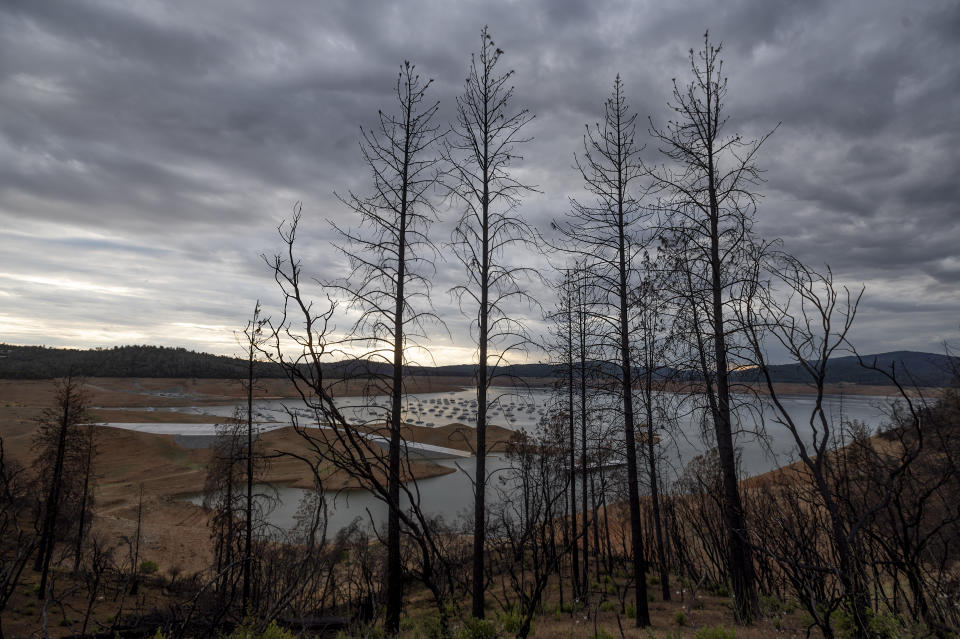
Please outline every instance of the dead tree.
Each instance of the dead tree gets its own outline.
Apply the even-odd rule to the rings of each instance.
[[[87,513],[92,510],[94,496],[92,492],[91,480],[95,479],[93,472],[93,461],[97,451],[96,444],[96,433],[92,424],[87,424],[82,434],[79,438],[82,449],[79,455],[80,469],[83,479],[80,500],[79,517],[74,548],[74,573],[79,569],[82,557],[83,544],[86,532],[90,524],[90,518]]]
[[[588,261],[592,283],[600,298],[592,313],[606,325],[605,342],[615,364],[615,384],[621,396],[631,527],[631,546],[635,589],[636,623],[638,627],[648,626],[650,622],[647,599],[641,515],[640,511],[635,429],[636,421],[633,393],[634,382],[631,361],[631,347],[633,336],[630,294],[636,283],[636,259],[644,244],[643,228],[648,215],[641,204],[643,167],[639,157],[642,148],[635,140],[636,114],[631,112],[624,96],[623,84],[617,75],[611,97],[605,102],[603,122],[586,127],[583,156],[577,158],[577,164],[586,188],[595,199],[591,204],[574,200],[567,218],[554,224],[562,236],[560,248]]]
[[[509,465],[497,490],[498,500],[491,508],[491,552],[494,567],[500,580],[503,599],[499,601],[505,612],[515,611],[519,618],[514,631],[518,638],[528,637],[534,617],[541,608],[543,595],[567,548],[557,547],[555,535],[557,520],[563,513],[563,501],[568,481],[566,470],[558,456],[564,456],[563,443],[566,434],[558,423],[547,420],[533,433],[521,432],[509,442],[507,454]]]
[[[36,529],[36,521],[31,521],[33,483],[28,480],[28,476],[24,469],[6,456],[2,437],[0,437],[0,639],[4,636],[2,625],[3,614],[10,599],[18,586],[22,574],[39,541]]]
[[[213,608],[207,612],[208,621],[215,627],[223,616],[232,614],[239,620],[246,618],[251,611],[261,612],[258,605],[258,592],[264,585],[257,582],[257,569],[262,560],[257,558],[263,549],[256,539],[267,534],[266,512],[270,509],[276,498],[267,491],[254,492],[255,484],[267,469],[268,455],[258,448],[252,432],[252,421],[244,409],[238,407],[230,421],[217,426],[217,436],[212,447],[212,458],[208,464],[204,490],[204,507],[212,511],[210,526],[214,549],[213,579],[211,586],[214,591],[215,601]],[[256,337],[255,358],[263,344],[262,335],[254,331],[250,333]],[[239,595],[241,604],[239,615],[233,607]],[[248,394],[248,408],[252,403]]]
[[[569,526],[564,528],[565,540],[570,543],[572,567],[572,593],[575,600],[582,595],[579,552],[577,517],[576,448],[575,374],[576,370],[574,334],[575,329],[574,269],[563,269],[563,275],[558,287],[559,294],[555,309],[545,317],[549,321],[550,333],[545,349],[551,356],[563,381],[557,384],[558,398],[555,419],[562,419],[567,427],[567,436],[562,445],[568,454],[566,461],[568,474],[567,514]]]
[[[774,420],[790,433],[801,464],[798,474],[809,487],[808,510],[820,509],[827,524],[824,536],[835,560],[820,569],[839,584],[842,605],[857,636],[870,636],[876,600],[871,604],[870,571],[874,584],[892,581],[895,594],[901,579],[908,583],[899,597],[885,598],[892,613],[902,615],[898,600],[913,601],[906,611],[915,623],[925,623],[938,633],[950,632],[949,617],[931,608],[927,575],[934,570],[936,553],[927,552],[946,540],[940,533],[953,528],[960,518],[948,504],[958,483],[958,468],[953,457],[958,431],[929,407],[922,394],[908,395],[896,373],[863,361],[866,366],[886,376],[900,396],[900,403],[893,411],[879,445],[862,426],[833,418],[823,406],[831,357],[852,348],[847,340],[863,290],[853,293],[835,283],[829,267],[822,274],[789,256],[780,256],[769,268],[778,287],[757,285],[740,309],[755,366]],[[768,341],[779,346],[802,371],[815,400],[807,418],[799,419],[786,410],[775,383],[766,351]],[[829,616],[817,621],[826,636],[832,632]],[[791,553],[784,553],[780,562],[791,564]]]
[[[486,460],[486,435],[489,387],[498,367],[510,353],[528,342],[523,325],[509,313],[508,305],[513,301],[532,299],[520,283],[532,270],[512,265],[504,258],[511,245],[530,241],[534,234],[525,221],[516,214],[521,195],[534,189],[511,176],[510,167],[520,158],[515,147],[529,140],[520,131],[535,117],[525,109],[513,111],[511,101],[515,88],[509,84],[514,71],[500,72],[496,66],[502,54],[484,26],[481,32],[480,52],[472,56],[463,94],[457,98],[457,118],[443,154],[450,165],[450,193],[464,210],[454,229],[452,241],[453,251],[465,268],[466,283],[452,289],[462,309],[473,317],[472,324],[478,352],[476,381],[478,405],[474,519],[473,599],[472,610],[474,617],[483,618]]]
[[[830,521],[830,537],[838,562],[836,574],[840,581],[856,628],[865,636],[869,631],[867,592],[865,588],[863,565],[857,560],[852,537],[858,536],[857,530],[863,523],[850,529],[830,484],[831,464],[836,463],[835,451],[839,443],[838,428],[823,406],[828,362],[836,351],[845,347],[847,335],[852,325],[860,297],[834,286],[830,270],[823,276],[785,255],[778,273],[779,281],[787,284],[787,291],[779,291],[761,283],[762,262],[757,262],[752,272],[743,278],[752,283],[745,301],[738,309],[742,314],[739,318],[752,351],[751,363],[755,365],[773,410],[772,419],[790,432],[809,481],[813,484]],[[811,391],[816,394],[808,419],[798,423],[785,409],[774,382],[766,353],[766,339],[771,339],[785,348],[793,361],[805,371]],[[780,301],[779,295],[786,295],[786,301]]]
[[[657,389],[660,372],[666,368],[673,341],[665,297],[660,288],[654,264],[645,252],[642,262],[643,276],[634,292],[633,303],[636,308],[637,337],[634,350],[639,373],[639,395],[646,422],[646,431],[644,440],[650,491],[650,498],[662,597],[665,602],[671,600],[669,574],[664,541],[658,463],[658,438],[665,430],[657,423],[662,419],[659,410],[661,402]]]
[[[595,430],[590,426],[598,421],[598,407],[595,400],[597,395],[599,350],[603,346],[598,337],[602,329],[593,310],[597,303],[592,276],[585,261],[581,261],[574,264],[572,283],[573,299],[574,362],[576,369],[578,419],[580,428],[579,439],[580,497],[581,527],[580,536],[583,546],[581,582],[584,586],[584,593],[589,582],[589,567],[590,545],[589,526],[594,526],[594,554],[598,553],[600,546],[596,514],[596,495],[594,489],[591,455],[588,451],[588,431]],[[588,509],[588,498],[595,506]],[[594,461],[599,459],[599,454],[593,454]]]
[[[243,573],[241,618],[246,618],[251,590],[251,569],[253,545],[254,509],[254,487],[255,463],[253,413],[253,399],[257,358],[266,340],[264,329],[268,321],[260,316],[261,308],[258,300],[252,315],[243,332],[243,344],[246,350],[248,375],[245,386],[247,404],[246,411],[246,444],[245,448],[246,476],[246,489],[244,515],[245,521],[243,559]]]
[[[49,568],[54,549],[64,525],[62,509],[69,497],[76,497],[77,460],[78,446],[77,427],[87,420],[87,401],[81,382],[71,376],[59,381],[56,390],[56,406],[46,410],[40,420],[34,444],[40,455],[41,484],[45,494],[40,538],[34,570],[42,573],[38,596],[43,599],[46,595]]]
[[[738,623],[750,623],[759,613],[754,565],[736,471],[733,435],[735,427],[731,396],[730,371],[736,362],[732,352],[738,328],[728,319],[743,298],[758,250],[752,227],[755,214],[760,171],[756,164],[757,153],[771,132],[757,140],[745,141],[738,135],[726,136],[723,129],[728,119],[724,112],[727,81],[723,75],[720,46],[713,46],[705,34],[703,50],[696,54],[691,48],[690,59],[693,80],[683,87],[674,80],[672,108],[678,117],[660,129],[651,121],[650,132],[668,163],[648,169],[653,190],[660,195],[659,206],[664,214],[662,234],[673,251],[684,253],[675,263],[686,270],[678,280],[686,286],[687,313],[698,315],[694,333],[704,394],[712,420],[723,477],[724,515],[729,547],[729,570],[735,601],[735,617]]]
[[[325,307],[316,307],[302,275],[302,266],[294,251],[300,212],[298,207],[291,222],[279,229],[286,247],[284,253],[268,260],[284,299],[283,308],[272,325],[269,347],[264,351],[272,361],[280,365],[294,387],[303,407],[287,411],[297,433],[303,440],[308,452],[302,455],[285,453],[306,463],[321,486],[330,467],[344,472],[361,487],[386,504],[399,503],[391,494],[388,469],[389,458],[381,446],[383,427],[368,423],[357,423],[348,419],[334,400],[328,366],[343,353],[343,338],[336,334],[334,323],[338,303],[328,297]],[[453,573],[457,566],[448,560],[444,530],[422,512],[417,482],[399,482],[399,492],[406,505],[397,509],[401,532],[417,551],[417,557],[409,557],[405,567],[431,591],[444,628],[448,627],[452,607],[456,604],[452,591],[458,581]],[[401,454],[399,472],[409,478],[414,475],[408,454]],[[401,450],[406,447],[401,437]]]
[[[379,123],[375,130],[362,130],[361,150],[373,177],[372,195],[362,197],[352,193],[340,199],[360,216],[359,230],[338,229],[347,243],[341,249],[350,261],[351,273],[344,283],[335,285],[347,296],[350,306],[359,312],[350,342],[367,347],[362,359],[387,361],[391,373],[384,383],[391,404],[387,413],[389,449],[388,455],[387,590],[386,629],[390,634],[398,633],[402,603],[402,576],[400,518],[400,493],[402,404],[405,372],[409,350],[424,333],[424,321],[437,319],[429,309],[430,279],[435,248],[427,233],[435,215],[430,195],[438,180],[437,164],[440,158],[432,151],[442,133],[432,121],[439,104],[424,102],[432,80],[423,81],[409,62],[405,62],[397,79],[395,91],[399,109],[397,115],[379,111]]]

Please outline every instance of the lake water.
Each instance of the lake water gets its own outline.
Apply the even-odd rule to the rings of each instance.
[[[774,420],[768,407],[762,414],[744,407],[740,411],[742,426],[735,439],[741,453],[741,469],[744,476],[766,472],[793,460],[796,446],[788,430]],[[664,392],[657,397],[672,414],[680,416],[669,433],[660,433],[660,451],[667,479],[675,477],[689,460],[711,448],[701,435],[702,412],[695,411],[691,399]],[[417,481],[424,512],[451,522],[472,508],[472,478],[475,473],[475,458],[457,459],[435,459],[435,463],[457,469],[454,473]],[[471,389],[408,396],[405,403],[404,420],[425,426],[442,425],[454,422],[475,426],[476,391]],[[490,423],[512,429],[533,431],[547,410],[556,400],[549,390],[540,388],[519,392],[513,388],[494,388]],[[365,491],[353,490],[328,497],[329,517],[328,530],[331,535],[356,520],[383,522],[386,517],[386,505]],[[839,423],[839,418],[860,420],[874,430],[883,418],[886,399],[881,397],[836,395],[825,398],[825,410]],[[212,424],[123,424],[122,426],[150,432],[170,432],[187,445],[195,439],[207,442],[216,429]],[[291,400],[268,400],[255,403],[255,418],[263,430],[289,425],[288,409],[307,415]],[[356,421],[384,419],[387,397],[368,398],[339,398],[337,404],[349,419]],[[270,516],[272,523],[285,528],[292,526],[303,491],[297,488],[274,486],[280,500]],[[809,424],[813,396],[793,395],[780,398],[786,410],[798,424]],[[509,463],[502,455],[488,456],[490,475],[489,491],[507,482]],[[226,405],[168,409],[156,409],[226,417],[233,415],[237,405]],[[592,407],[600,426],[606,420],[605,401],[600,398]],[[755,423],[761,420],[765,425],[765,438],[755,436]],[[607,424],[617,433],[618,424]],[[199,504],[199,496],[190,499]]]

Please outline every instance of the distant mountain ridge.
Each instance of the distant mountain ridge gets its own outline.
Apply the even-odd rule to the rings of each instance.
[[[191,351],[184,348],[138,345],[86,350],[0,344],[0,379],[47,379],[71,374],[88,377],[244,378],[247,373],[245,359]],[[862,357],[864,361],[888,370],[893,366],[903,383],[924,386],[944,386],[950,383],[955,370],[960,370],[960,359],[940,354],[909,351],[896,351]],[[875,385],[889,385],[889,380],[879,373],[862,368],[855,356],[844,356],[831,359],[826,381],[833,384],[844,383]],[[325,364],[325,372],[333,377],[359,376],[385,373],[388,367],[386,363],[361,360],[349,360]],[[563,375],[561,368],[554,364],[535,363],[501,367],[501,374],[524,378],[548,378]],[[411,372],[421,375],[471,378],[477,367],[471,364],[430,367],[411,367]],[[808,381],[799,363],[770,366],[775,381],[785,383]],[[257,374],[262,377],[284,378],[284,372],[275,364],[260,363]],[[758,372],[753,369],[733,372],[734,380],[744,382],[759,381]],[[688,371],[658,370],[658,378],[690,379],[694,377]],[[604,369],[611,365],[596,364]]]
[[[895,351],[886,353],[860,356],[864,363],[895,373],[899,381],[906,386],[936,387],[950,385],[955,372],[960,372],[960,358],[940,354],[909,351]],[[890,380],[881,373],[863,367],[856,356],[832,357],[827,368],[826,382],[831,384],[848,383],[867,385],[891,385]],[[800,364],[770,365],[771,375],[775,381],[782,383],[807,383],[809,379]],[[747,370],[734,372],[733,377],[739,381],[756,381],[760,378],[757,370]]]

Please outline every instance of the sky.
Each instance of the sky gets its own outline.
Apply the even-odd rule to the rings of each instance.
[[[500,67],[515,70],[513,103],[535,115],[514,171],[539,191],[525,195],[517,211],[533,226],[546,230],[583,192],[574,164],[586,123],[596,122],[618,73],[640,121],[666,122],[673,79],[689,81],[689,49],[702,47],[704,31],[723,47],[729,131],[756,137],[779,125],[757,160],[764,173],[756,230],[812,266],[829,264],[838,282],[865,291],[851,339],[864,354],[904,349],[936,352],[960,330],[960,2],[857,0],[795,2],[790,0],[583,1],[573,0],[446,2],[200,0],[196,2],[7,0],[0,5],[0,342],[78,347],[155,344],[226,354],[240,353],[235,337],[259,298],[275,314],[280,296],[263,258],[282,249],[276,228],[303,203],[298,249],[305,274],[322,280],[342,276],[346,265],[329,222],[355,227],[356,217],[333,193],[370,192],[370,176],[359,149],[360,128],[375,125],[378,111],[395,109],[394,82],[404,60],[414,62],[440,104],[437,121],[448,122],[485,24],[503,53]],[[448,329],[429,328],[435,363],[466,363],[474,357],[468,323],[447,291],[463,279],[459,263],[438,262],[432,302]],[[459,210],[440,201],[436,229],[441,247]],[[507,259],[541,268],[555,258],[519,249]],[[540,327],[535,309],[516,309],[535,333]],[[547,307],[552,303],[549,285],[532,287]]]

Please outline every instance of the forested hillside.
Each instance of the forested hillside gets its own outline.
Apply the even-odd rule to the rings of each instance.
[[[44,379],[62,377],[68,374],[91,377],[245,378],[247,364],[243,359],[191,351],[183,348],[137,345],[90,350],[62,349],[39,346],[0,345],[0,379]],[[899,379],[908,385],[933,387],[949,385],[952,378],[951,357],[940,354],[905,351],[864,356],[864,363],[875,364],[886,371],[895,370]],[[862,367],[855,356],[831,359],[828,369],[827,384],[846,383],[870,385],[889,385],[889,380],[883,374]],[[327,373],[333,376],[360,376],[386,373],[386,364],[361,361],[345,361],[328,364]],[[549,378],[562,374],[558,365],[537,363],[502,367],[499,373],[505,381],[508,377],[533,378]],[[411,367],[411,374],[472,378],[476,368],[472,365],[447,365],[436,367]],[[774,381],[784,383],[802,383],[808,381],[799,364],[770,366]],[[262,377],[283,377],[283,372],[273,364],[260,363],[258,373]],[[691,373],[662,369],[657,378],[690,379]],[[732,377],[741,382],[758,381],[757,372],[747,370],[734,373]],[[601,369],[605,366],[598,362],[594,368]]]
[[[40,379],[60,377],[70,374],[88,377],[144,377],[211,378],[242,378],[246,376],[246,363],[241,359],[195,352],[186,349],[144,345],[122,346],[106,349],[84,350],[50,348],[42,346],[24,346],[0,345],[0,378],[13,379]],[[265,365],[259,373],[264,377],[282,377],[281,370]]]
[[[908,386],[941,387],[951,383],[953,370],[957,370],[956,358],[942,354],[907,351],[898,351],[862,356],[864,364],[877,367],[885,371],[894,373],[903,384]],[[831,359],[827,368],[826,384],[848,383],[870,385],[890,385],[890,381],[884,374],[862,366],[856,355]],[[775,381],[783,383],[799,383],[810,382],[809,377],[799,364],[770,366],[770,371]],[[748,370],[735,373],[733,377],[741,381],[755,381],[759,378],[757,372]]]

